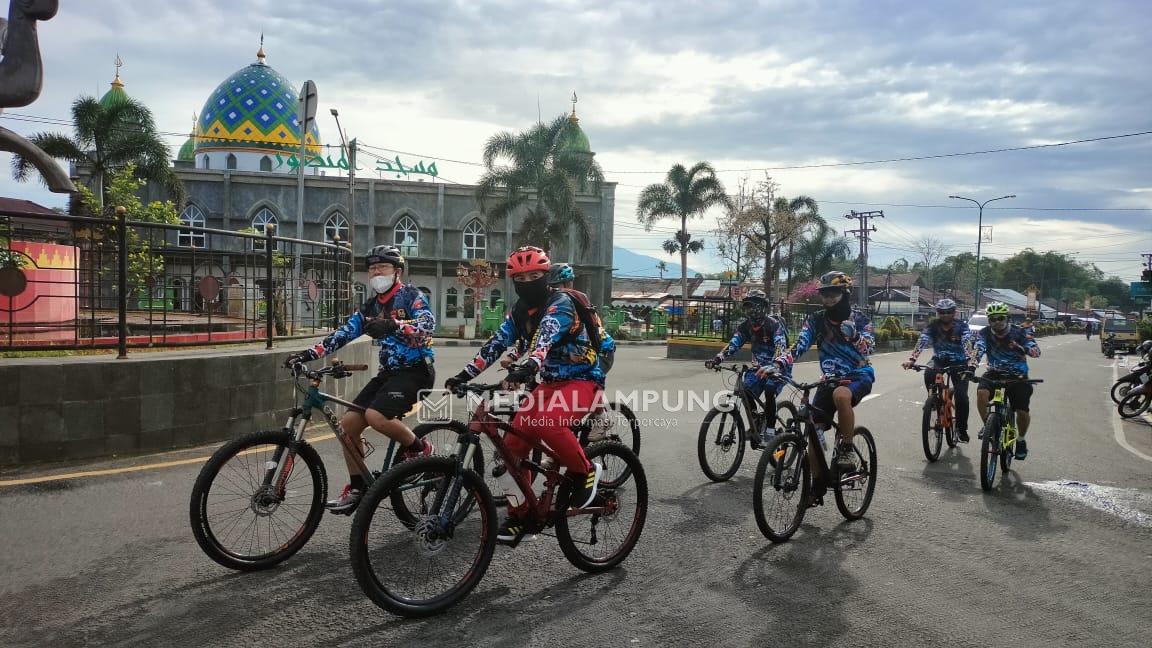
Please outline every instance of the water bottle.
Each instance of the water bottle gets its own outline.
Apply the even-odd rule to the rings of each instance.
[[[521,505],[524,501],[524,496],[517,483],[508,471],[506,466],[501,462],[494,466],[492,473],[496,478],[498,484],[507,497],[509,507],[516,507]]]

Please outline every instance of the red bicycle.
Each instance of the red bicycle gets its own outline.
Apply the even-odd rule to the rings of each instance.
[[[421,617],[441,612],[464,598],[483,579],[495,549],[497,524],[493,493],[473,467],[482,434],[490,441],[499,460],[508,457],[504,437],[509,434],[526,438],[525,434],[490,412],[488,399],[501,385],[460,384],[453,391],[459,398],[471,392],[481,396],[464,433],[459,435],[454,456],[435,456],[404,462],[373,483],[358,506],[351,531],[350,550],[353,571],[363,592],[382,609],[406,617]],[[542,460],[524,459],[519,464],[527,470],[510,471],[527,504],[529,533],[540,533],[552,527],[565,556],[575,567],[594,574],[614,568],[630,554],[642,533],[648,506],[648,486],[641,462],[625,444],[608,441],[592,443],[586,449],[587,459],[604,467],[596,498],[588,508],[569,508],[572,483],[559,472],[560,463],[548,446],[536,441],[533,454]],[[532,484],[541,478],[543,490],[538,493]]]
[[[923,451],[929,462],[938,461],[945,439],[949,447],[956,447],[958,440],[955,423],[954,381],[966,370],[965,366],[955,365],[936,370],[935,378],[928,398],[923,407],[922,431]],[[912,365],[910,368],[918,372],[933,368],[926,365]]]

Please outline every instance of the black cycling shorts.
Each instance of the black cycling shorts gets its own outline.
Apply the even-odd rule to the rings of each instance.
[[[836,412],[833,396],[836,387],[845,386],[850,389],[852,396],[851,404],[854,408],[862,399],[871,392],[873,383],[862,377],[857,376],[843,379],[838,385],[826,385],[817,389],[812,401],[813,407],[817,410],[818,418],[828,423]],[[825,416],[818,415],[825,412]]]
[[[1033,385],[1025,382],[1021,382],[1005,387],[1005,394],[1012,409],[1025,412],[1029,412],[1030,398],[1033,393]],[[993,388],[989,380],[1003,380],[1014,377],[1010,374],[1006,374],[988,371],[979,380],[978,389],[992,392]]]
[[[394,370],[384,370],[370,380],[353,401],[357,405],[369,409],[373,409],[390,418],[404,418],[420,398],[420,391],[433,388],[436,373],[430,364],[421,364]]]

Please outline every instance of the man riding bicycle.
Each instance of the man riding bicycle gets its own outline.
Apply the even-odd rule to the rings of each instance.
[[[972,371],[986,353],[988,370],[980,379],[977,391],[979,413],[982,421],[987,422],[988,404],[993,387],[990,381],[1028,377],[1027,357],[1040,357],[1040,349],[1035,339],[1027,335],[1024,330],[1008,321],[1009,307],[1003,303],[995,302],[987,305],[986,310],[989,324],[976,335],[974,357],[971,363]],[[1019,382],[1005,387],[1005,393],[1012,408],[1015,412],[1019,436],[1016,446],[1015,459],[1026,460],[1028,449],[1025,438],[1030,422],[1029,405],[1034,386],[1025,382]]]
[[[835,412],[840,449],[834,467],[842,473],[856,470],[851,447],[855,432],[854,408],[871,390],[876,377],[869,359],[875,344],[872,326],[867,316],[861,311],[852,307],[850,301],[852,277],[840,271],[831,271],[821,276],[819,294],[824,309],[808,315],[793,347],[777,358],[776,362],[783,369],[787,369],[815,343],[818,347],[822,374],[840,376],[840,383],[833,388],[821,388],[815,395],[812,402],[815,409],[827,416]]]
[[[525,246],[513,252],[507,259],[507,275],[512,278],[519,299],[498,330],[460,373],[446,381],[445,387],[450,389],[475,377],[498,360],[505,350],[516,347],[520,341],[527,341],[526,354],[520,362],[509,367],[504,386],[510,389],[539,375],[541,382],[521,404],[512,420],[512,426],[528,438],[508,434],[504,439],[509,456],[505,457],[508,470],[520,470],[520,461],[528,457],[536,438],[546,443],[556,455],[575,487],[570,503],[575,508],[587,507],[594,500],[602,466],[590,464],[571,427],[593,408],[604,382],[604,375],[597,358],[596,326],[574,297],[549,287],[546,276],[551,264],[547,254],[539,247]],[[528,512],[527,504],[511,505],[518,495],[510,492],[508,515],[497,537],[501,542],[513,542],[528,532],[524,519]]]
[[[966,321],[955,319],[957,304],[951,299],[943,298],[934,306],[938,317],[927,325],[922,331],[917,344],[910,357],[902,366],[906,370],[912,367],[924,349],[931,346],[934,352],[931,364],[924,374],[924,382],[926,389],[931,390],[937,374],[951,368],[966,368],[968,364],[968,352],[973,340],[973,335]],[[967,430],[969,413],[968,380],[956,380],[953,385],[956,408],[956,431],[960,442],[969,443],[969,437]]]
[[[776,419],[776,399],[785,383],[782,379],[773,376],[776,367],[774,360],[782,355],[788,348],[787,332],[783,322],[769,314],[769,303],[763,290],[753,289],[742,299],[741,307],[746,318],[740,322],[734,335],[725,348],[713,358],[705,363],[709,369],[715,368],[741,349],[746,342],[751,342],[751,352],[758,369],[744,373],[744,389],[755,399],[760,399],[761,394],[770,389],[770,395],[764,399],[764,426],[760,433],[762,443],[767,443],[774,434]],[[787,375],[791,376],[791,364],[782,369]]]
[[[417,438],[402,421],[419,398],[419,392],[434,386],[433,352],[430,346],[435,320],[427,298],[420,290],[401,281],[406,261],[396,246],[379,245],[372,248],[366,258],[366,266],[375,295],[364,303],[342,326],[311,348],[288,356],[284,365],[291,367],[329,355],[362,335],[369,335],[379,347],[379,372],[352,401],[365,409],[364,414],[348,410],[341,419],[341,428],[357,446],[365,428],[369,426],[403,446],[401,457],[405,459],[433,454],[432,444]],[[337,498],[325,503],[332,512],[349,512],[356,507],[366,487],[366,481],[345,449],[345,458],[351,480]]]

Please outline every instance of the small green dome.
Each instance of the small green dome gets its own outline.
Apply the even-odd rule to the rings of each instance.
[[[565,134],[562,143],[563,150],[570,153],[583,153],[590,154],[592,153],[589,141],[586,135],[580,127],[578,118],[573,113],[569,118],[569,125],[565,130]]]
[[[123,103],[128,100],[128,96],[124,90],[124,85],[117,74],[111,85],[111,87],[103,96],[100,100],[101,107],[108,108],[116,104]]]
[[[179,150],[176,160],[181,161],[194,161],[195,157],[196,141],[196,137],[190,136]]]

